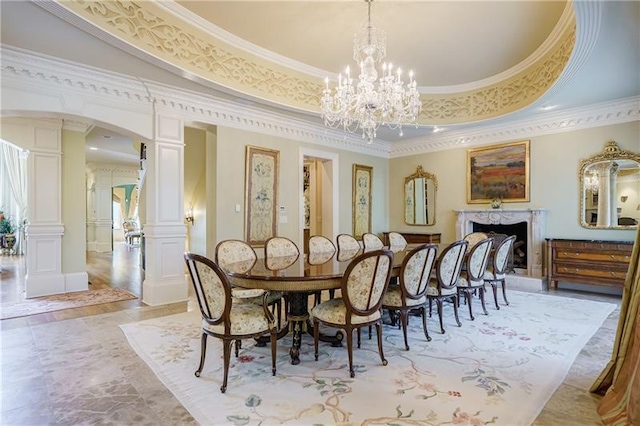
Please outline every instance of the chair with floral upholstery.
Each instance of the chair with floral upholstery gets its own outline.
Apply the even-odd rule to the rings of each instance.
[[[323,302],[313,308],[311,312],[313,318],[315,359],[318,360],[319,330],[321,323],[326,326],[345,330],[346,336],[350,377],[354,378],[355,374],[353,363],[353,331],[358,330],[362,327],[375,324],[378,338],[378,350],[383,365],[387,365],[387,361],[384,357],[382,343],[382,331],[381,310],[382,298],[388,286],[390,276],[393,265],[393,253],[389,250],[377,250],[362,254],[351,261],[341,281],[341,297]],[[358,334],[358,347],[360,347],[360,340]]]
[[[422,316],[424,334],[427,341],[432,341],[428,333],[426,321],[426,309],[427,299],[426,294],[429,283],[431,273],[436,259],[437,247],[435,244],[424,244],[412,250],[403,260],[399,275],[399,285],[395,286],[389,286],[383,298],[382,308],[400,312],[400,317],[406,350],[409,350],[407,334],[409,311],[415,309],[419,309]]]
[[[516,238],[514,234],[498,244],[494,252],[493,262],[487,269],[484,274],[484,282],[491,284],[493,292],[496,309],[500,309],[497,296],[497,288],[498,284],[501,284],[503,297],[506,305],[510,305],[506,297],[506,277],[508,273],[510,256],[512,252],[512,247]]]
[[[316,265],[323,264],[332,259],[336,251],[336,248],[332,241],[326,237],[321,235],[314,235],[309,238],[309,246],[308,263],[311,265]],[[321,302],[321,292],[319,291],[314,293],[315,297],[314,306]],[[334,298],[335,290],[328,290],[329,298]]]
[[[429,300],[429,311],[431,315],[432,301],[435,300],[437,304],[441,333],[445,333],[443,322],[443,300],[451,300],[453,305],[455,318],[457,325],[462,326],[458,316],[457,289],[457,283],[459,278],[468,244],[465,240],[460,240],[452,243],[444,249],[436,262],[436,277],[431,279],[427,292],[427,296]]]
[[[215,263],[222,268],[225,272],[240,273],[246,273],[254,266],[257,260],[257,255],[252,247],[244,241],[233,239],[220,241],[216,246],[215,251]],[[234,287],[232,289],[232,296],[239,299],[238,302],[241,301],[262,304],[262,295],[258,296],[252,296],[256,291]],[[282,322],[282,315],[281,313],[283,292],[270,292],[267,303],[277,315],[278,328]]]
[[[388,233],[389,244],[389,248],[394,252],[404,251],[408,244],[408,243],[404,236],[400,233],[392,231]]]
[[[337,246],[339,251],[357,251],[361,249],[360,243],[356,239],[356,238],[351,235],[347,234],[339,234],[337,237]]]
[[[364,250],[367,251],[383,249],[384,245],[381,239],[377,235],[370,233],[364,233],[362,237],[363,239]]]
[[[264,251],[265,249],[265,258],[276,257],[283,257],[296,256],[296,257],[300,255],[300,251],[296,244],[291,240],[285,237],[271,237],[266,241]]]
[[[468,250],[469,250],[475,246],[479,242],[484,240],[489,237],[487,233],[481,232],[473,232],[468,234],[463,237],[463,240],[468,242]]]
[[[461,271],[457,284],[458,298],[458,304],[463,296],[466,296],[466,300],[468,307],[471,320],[474,320],[472,309],[472,295],[477,292],[485,315],[488,315],[485,303],[485,290],[484,275],[487,268],[493,242],[493,238],[488,238],[477,243],[474,247],[470,249],[468,256],[466,256],[466,266],[465,270]]]
[[[268,293],[263,294],[263,301],[261,305],[250,303],[235,303],[230,282],[221,268],[208,258],[193,253],[185,253],[184,257],[186,262],[199,306],[202,318],[201,353],[200,363],[195,373],[196,378],[200,376],[205,363],[207,343],[207,337],[211,336],[223,340],[223,365],[224,377],[220,389],[222,393],[226,392],[230,362],[231,346],[235,342],[235,356],[238,357],[241,339],[252,338],[270,334],[271,347],[272,375],[276,375],[277,328],[272,314],[268,309],[266,304]]]

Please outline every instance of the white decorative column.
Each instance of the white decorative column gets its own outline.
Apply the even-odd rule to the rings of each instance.
[[[25,231],[27,249],[25,287],[26,298],[65,293],[65,279],[61,269],[62,246],[61,241],[64,231],[62,222],[61,193],[61,137],[62,121],[53,119],[51,122],[25,126],[24,130],[29,141],[28,174],[28,189],[29,193],[28,224]]]
[[[110,170],[98,169],[94,171],[94,191],[93,195],[94,209],[94,215],[92,223],[94,240],[91,247],[97,252],[112,252],[112,235],[113,231],[112,214],[113,205],[112,194],[112,174]]]
[[[145,277],[142,294],[143,302],[149,305],[159,305],[187,300],[188,295],[183,254],[185,249],[186,229],[184,222],[183,202],[184,194],[184,160],[183,121],[179,117],[157,114],[155,118],[155,140],[147,144],[146,175],[145,179],[146,201],[146,222],[143,227],[145,246]]]

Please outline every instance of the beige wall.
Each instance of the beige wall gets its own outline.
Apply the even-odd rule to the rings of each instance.
[[[216,236],[217,241],[233,238],[244,239],[244,220],[245,216],[244,195],[244,183],[246,146],[250,145],[278,150],[280,155],[279,191],[278,206],[284,206],[287,223],[278,223],[278,235],[288,237],[300,244],[299,237],[304,222],[300,208],[302,201],[300,194],[302,183],[300,168],[300,148],[304,148],[334,153],[338,153],[339,181],[334,186],[338,192],[339,212],[339,225],[336,232],[352,233],[351,201],[352,193],[352,168],[354,163],[373,166],[372,227],[373,232],[380,233],[387,229],[388,205],[388,160],[376,157],[343,151],[320,148],[316,146],[277,137],[224,127],[218,127],[217,132],[216,168],[215,172],[217,181]],[[241,205],[241,212],[235,213],[235,204]]]
[[[83,133],[62,129],[62,178],[61,182],[62,190],[62,221],[64,225],[64,234],[62,240],[62,273],[86,272],[86,188],[85,179],[85,139]]]
[[[547,208],[546,237],[555,238],[629,240],[635,239],[635,230],[593,230],[582,228],[578,221],[579,198],[578,171],[580,160],[602,152],[606,142],[614,139],[623,150],[640,152],[640,122],[634,122],[530,138],[530,203],[505,203],[502,208]],[[482,205],[466,203],[466,149],[456,149],[394,159],[390,160],[389,184],[391,189],[389,198],[390,212],[390,230],[432,233],[442,233],[442,241],[452,241],[455,237],[455,220],[454,209],[488,208]],[[438,190],[436,204],[436,224],[432,226],[409,226],[404,223],[403,200],[403,189],[404,177],[415,172],[417,165],[422,165],[425,170],[435,174],[438,180]]]

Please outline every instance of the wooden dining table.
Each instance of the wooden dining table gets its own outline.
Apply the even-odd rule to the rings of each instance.
[[[224,267],[233,285],[248,289],[258,289],[283,292],[288,298],[287,324],[279,330],[279,338],[292,332],[292,345],[290,349],[291,363],[295,365],[300,363],[299,356],[302,336],[305,332],[313,335],[313,327],[309,313],[309,296],[323,290],[335,290],[340,288],[342,278],[351,261],[364,250],[352,250],[333,253],[318,253],[301,256],[288,256],[259,259],[255,261],[231,263]],[[404,259],[411,249],[420,245],[415,244],[394,252],[392,276],[397,275]],[[341,346],[345,335],[339,330],[332,335],[322,332],[320,336],[321,341],[329,342],[334,346]],[[258,344],[267,344],[265,342],[258,340]]]

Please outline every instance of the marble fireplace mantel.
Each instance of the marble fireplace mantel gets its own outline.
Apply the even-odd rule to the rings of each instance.
[[[542,265],[544,249],[544,242],[546,226],[546,209],[477,209],[475,210],[454,210],[457,218],[456,225],[456,239],[461,239],[468,233],[473,232],[473,223],[492,225],[510,225],[522,222],[526,222],[527,226],[527,265],[526,276],[540,278],[543,276]]]

